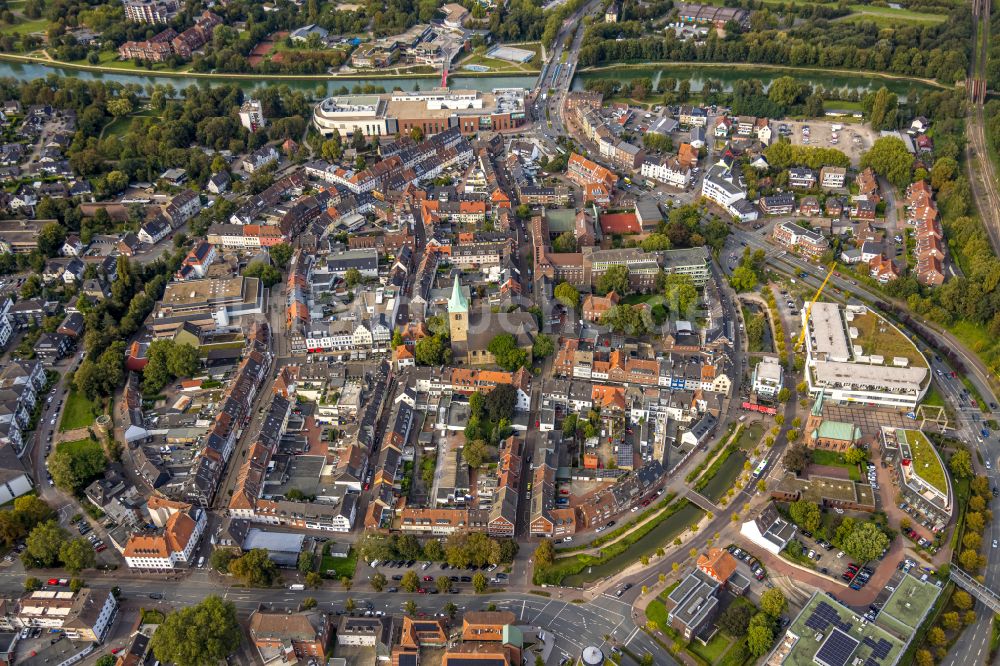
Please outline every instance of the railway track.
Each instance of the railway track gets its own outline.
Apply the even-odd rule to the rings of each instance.
[[[972,0],[972,11],[977,20],[973,61],[967,85],[970,103],[970,114],[967,124],[968,142],[966,146],[966,160],[970,167],[970,186],[994,252],[1000,255],[1000,191],[997,184],[996,169],[987,146],[985,130],[985,120],[983,108],[987,95],[988,84],[986,78],[990,33],[990,19],[992,0]]]

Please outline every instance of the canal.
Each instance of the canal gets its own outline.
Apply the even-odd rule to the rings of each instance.
[[[572,587],[585,587],[592,582],[621,571],[645,556],[652,556],[659,547],[667,548],[675,538],[690,526],[701,520],[705,512],[694,504],[688,503],[660,523],[647,534],[630,546],[622,553],[601,564],[586,567],[579,573],[566,576],[561,585]]]

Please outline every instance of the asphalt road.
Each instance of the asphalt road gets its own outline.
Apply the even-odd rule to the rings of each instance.
[[[607,635],[612,645],[624,645],[637,654],[652,653],[656,664],[676,665],[672,657],[632,621],[630,602],[603,595],[583,603],[572,603],[576,598],[572,591],[552,592],[553,598],[518,593],[475,595],[456,594],[432,595],[346,591],[330,589],[298,591],[283,589],[247,589],[228,585],[228,579],[204,570],[197,570],[181,580],[153,577],[124,580],[103,576],[90,576],[87,583],[95,589],[107,589],[118,584],[125,600],[166,611],[198,603],[205,597],[207,588],[234,604],[240,616],[245,618],[262,604],[281,609],[294,609],[309,596],[319,601],[319,608],[328,612],[345,612],[347,598],[353,599],[359,609],[379,610],[402,616],[405,602],[412,599],[420,612],[431,614],[442,613],[447,602],[454,603],[461,611],[484,610],[489,603],[514,613],[521,623],[552,631],[556,637],[554,654],[578,657],[586,645],[600,645],[609,654]],[[16,595],[22,591],[23,572],[15,567],[0,571],[0,595]],[[162,599],[154,600],[148,597],[153,593],[162,595]],[[552,657],[550,664],[559,661]]]

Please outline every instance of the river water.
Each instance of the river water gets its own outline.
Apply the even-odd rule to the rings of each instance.
[[[320,80],[274,78],[263,75],[254,79],[219,77],[169,76],[130,72],[96,72],[41,64],[0,61],[0,76],[21,79],[41,78],[53,73],[73,78],[131,83],[170,85],[179,90],[191,85],[236,84],[247,90],[277,84],[309,92],[318,97],[317,90],[330,94],[343,86],[371,83],[389,90],[396,88],[410,91],[418,87],[427,90],[439,84],[437,78],[344,78]],[[677,80],[688,79],[694,92],[700,91],[708,77],[721,81],[728,92],[735,81],[748,78],[760,79],[767,87],[777,77],[789,75],[798,80],[829,89],[875,90],[883,85],[904,99],[910,89],[927,90],[930,86],[915,82],[857,75],[773,69],[746,70],[717,67],[682,66],[657,67],[629,68],[581,73],[573,80],[573,89],[582,90],[586,80],[592,78],[612,78],[623,81],[645,76],[656,81],[669,76]],[[448,77],[451,87],[484,91],[506,87],[532,88],[537,76],[463,76],[460,71]]]
[[[678,66],[659,67],[658,66],[614,69],[579,73],[573,81],[573,89],[582,90],[587,79],[614,79],[620,81],[628,81],[638,78],[648,78],[655,82],[670,77],[678,81],[686,79],[690,81],[692,92],[700,92],[708,78],[722,82],[725,91],[729,92],[736,81],[746,79],[759,79],[767,88],[777,77],[788,76],[816,87],[820,86],[827,90],[838,90],[845,89],[863,92],[874,90],[884,86],[905,102],[907,92],[913,89],[920,91],[934,89],[927,84],[905,80],[868,76],[819,72],[808,72],[797,70],[784,70],[776,68],[748,69],[736,69],[720,67]]]
[[[316,94],[317,88],[324,87],[328,96],[343,86],[350,88],[359,84],[372,84],[390,90],[396,87],[410,92],[418,86],[425,91],[439,85],[438,77],[416,78],[370,78],[360,77],[353,79],[344,78],[321,80],[275,78],[262,75],[253,79],[222,77],[169,76],[140,73],[124,70],[120,73],[100,72],[32,63],[23,63],[0,61],[0,77],[12,77],[20,80],[42,78],[54,73],[66,77],[87,80],[113,81],[125,84],[138,83],[145,87],[149,84],[170,85],[179,91],[191,85],[198,86],[235,84],[247,90],[274,85],[282,85]],[[487,91],[497,88],[512,87],[532,88],[537,76],[501,76],[483,77],[465,76],[458,73],[448,76],[451,88]]]

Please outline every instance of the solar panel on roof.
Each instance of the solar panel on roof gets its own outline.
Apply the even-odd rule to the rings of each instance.
[[[815,656],[815,661],[823,666],[845,666],[849,661],[851,656],[860,644],[859,642],[842,631],[835,629],[826,639]]]
[[[892,646],[890,642],[883,638],[879,638],[878,644],[873,647],[873,655],[879,659],[883,659],[887,658],[891,650]]]

